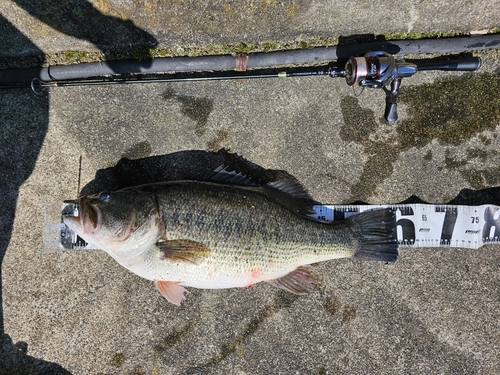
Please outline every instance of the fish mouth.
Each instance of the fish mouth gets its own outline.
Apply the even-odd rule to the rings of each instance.
[[[83,232],[81,225],[80,217],[78,217],[70,215],[64,215],[63,218],[63,222],[71,229],[76,233],[79,234]]]
[[[100,209],[96,205],[89,203],[86,198],[81,198],[80,203],[80,207],[81,211],[79,217],[80,221],[80,225],[83,230],[83,233],[90,233],[100,228],[102,224],[102,213]]]

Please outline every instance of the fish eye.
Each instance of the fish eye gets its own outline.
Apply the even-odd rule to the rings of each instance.
[[[105,202],[105,203],[109,201],[111,197],[112,196],[108,193],[103,193],[105,192],[101,193],[100,193],[98,198],[101,202]]]

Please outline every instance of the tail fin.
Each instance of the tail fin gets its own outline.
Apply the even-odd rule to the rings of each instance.
[[[398,255],[398,244],[396,234],[396,215],[394,210],[390,209],[382,209],[365,212],[351,216],[345,220],[349,221],[358,239],[358,244],[354,254],[353,258],[360,260],[368,260],[388,262],[396,262]]]

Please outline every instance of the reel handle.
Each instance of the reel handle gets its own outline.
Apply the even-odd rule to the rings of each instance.
[[[386,98],[386,106],[384,114],[385,119],[390,123],[392,123],[396,122],[398,118],[397,109],[397,104],[394,97],[394,99],[393,99],[388,95]]]
[[[384,116],[386,120],[390,123],[396,122],[398,118],[397,111],[397,105],[396,98],[398,94],[401,83],[402,78],[396,78],[391,82],[391,86],[390,90],[383,86],[383,90],[385,91],[386,95],[386,106]]]

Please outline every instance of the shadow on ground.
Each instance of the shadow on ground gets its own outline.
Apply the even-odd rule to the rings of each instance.
[[[27,343],[21,341],[14,343],[9,335],[5,332],[3,310],[1,266],[11,238],[19,189],[32,172],[47,132],[49,119],[49,95],[45,94],[36,96],[29,90],[15,90],[0,92],[0,116],[2,123],[0,130],[0,184],[3,190],[0,196],[0,204],[2,208],[0,215],[0,306],[0,374],[69,374],[70,372],[59,365],[29,356]],[[154,37],[133,25],[132,21],[125,21],[118,18],[105,16],[92,6],[89,2],[82,0],[64,3],[45,0],[38,2],[23,0],[13,0],[20,6],[36,18],[65,34],[92,42],[103,51],[118,44],[154,47],[157,43]],[[22,53],[23,46],[29,46],[31,51],[38,49],[6,19],[0,15],[0,27],[2,34],[1,49]],[[17,112],[32,113],[31,120],[19,120],[26,118],[18,116],[11,108],[16,108]],[[40,57],[43,51],[39,51]]]
[[[281,170],[269,170],[249,161],[238,155],[222,149],[217,152],[212,152],[199,150],[181,151],[170,154],[137,159],[133,160],[125,157],[119,160],[115,166],[97,171],[94,179],[84,186],[81,192],[81,196],[99,193],[103,191],[112,191],[138,185],[177,180],[203,180],[205,175],[223,165],[229,171],[235,171],[244,174],[253,181],[261,184],[284,179],[297,180],[291,174]],[[478,190],[462,189],[456,197],[448,202],[442,202],[443,204],[462,205],[478,205],[487,204],[500,205],[500,186]],[[401,204],[428,203],[414,195],[399,203]],[[369,204],[369,202],[357,201],[351,204]]]

